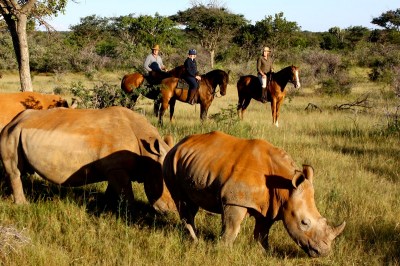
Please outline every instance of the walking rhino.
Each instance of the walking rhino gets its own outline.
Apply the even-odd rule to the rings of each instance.
[[[344,230],[345,222],[337,227],[331,227],[318,211],[315,205],[313,183],[314,175],[312,166],[304,165],[302,170],[298,170],[290,156],[284,151],[263,140],[251,139],[252,140],[241,139],[216,131],[211,133],[188,136],[175,145],[166,156],[164,161],[163,170],[165,181],[176,204],[181,219],[195,241],[197,240],[194,218],[200,207],[208,211],[222,214],[222,223],[223,227],[222,240],[229,245],[233,243],[239,232],[241,223],[247,214],[255,218],[254,238],[261,243],[264,248],[268,248],[268,236],[270,228],[275,221],[282,220],[287,231],[293,240],[311,257],[325,256],[330,252],[332,241]]]
[[[155,209],[161,211],[176,210],[174,203],[163,181],[162,174],[162,165],[165,155],[171,149],[160,136],[156,128],[149,123],[143,116],[123,107],[112,107],[100,110],[58,108],[46,110],[27,110],[22,112],[4,128],[0,136],[0,153],[6,174],[9,177],[15,204],[27,203],[23,190],[21,179],[21,175],[26,172],[35,172],[42,177],[56,184],[67,186],[79,186],[102,181],[108,181],[107,194],[116,198],[122,194],[130,206],[134,200],[131,181],[136,181],[144,184],[146,196]]]

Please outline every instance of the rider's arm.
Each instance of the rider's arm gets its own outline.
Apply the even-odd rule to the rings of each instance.
[[[149,72],[153,70],[148,66],[152,63],[152,62],[151,58],[152,59],[151,55],[150,55],[148,56],[147,56],[144,63],[144,68]]]

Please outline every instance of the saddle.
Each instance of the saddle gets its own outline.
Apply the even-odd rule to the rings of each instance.
[[[189,84],[184,80],[185,79],[179,78],[176,88],[181,89],[189,89]]]

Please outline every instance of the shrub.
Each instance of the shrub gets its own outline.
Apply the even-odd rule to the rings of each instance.
[[[347,75],[342,74],[342,77],[333,78],[329,78],[324,80],[320,82],[320,87],[316,89],[316,92],[321,94],[325,94],[330,96],[335,95],[346,95],[350,94],[351,90],[352,83],[348,77]]]
[[[127,94],[116,85],[111,85],[103,81],[100,85],[94,85],[93,89],[88,89],[80,82],[77,83],[73,83],[70,89],[71,94],[74,96],[78,103],[78,108],[87,108],[100,109],[112,106],[123,106],[132,109],[135,104],[131,99],[129,95]]]

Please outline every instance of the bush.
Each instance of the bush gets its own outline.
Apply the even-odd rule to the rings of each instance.
[[[100,109],[109,107],[114,106],[123,106],[132,109],[136,103],[131,100],[129,95],[127,94],[116,85],[111,85],[103,81],[100,85],[95,85],[92,89],[88,89],[80,82],[76,83],[73,83],[70,89],[69,89],[71,93],[78,102],[78,108],[85,108]]]
[[[336,78],[330,78],[326,79],[321,82],[320,83],[320,87],[316,89],[316,92],[321,94],[325,94],[330,96],[335,95],[346,95],[350,94],[351,90],[352,83],[347,76],[341,78],[339,77],[335,79]]]

